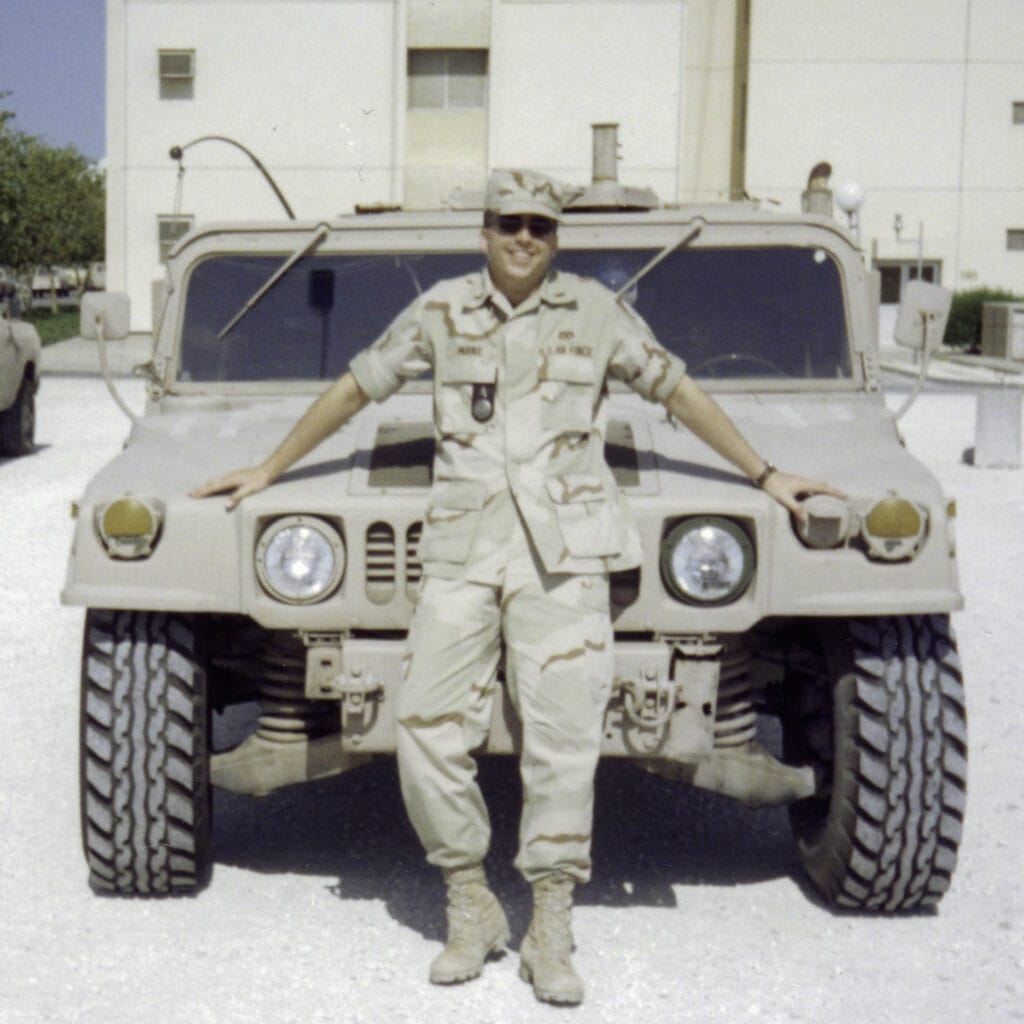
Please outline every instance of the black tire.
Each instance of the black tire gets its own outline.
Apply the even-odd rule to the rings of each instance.
[[[7,456],[20,456],[30,453],[34,447],[35,425],[35,381],[26,375],[22,380],[15,402],[11,407],[0,414],[0,454]]]
[[[89,610],[86,616],[82,666],[80,774],[82,833],[91,886],[96,892],[137,896],[188,894],[205,887],[211,872],[210,836],[209,729],[205,668],[193,616],[147,612]]]
[[[965,808],[967,751],[966,712],[959,658],[947,616],[912,616],[822,623],[813,630],[825,670],[824,676],[788,675],[787,708],[783,718],[784,751],[788,762],[816,764],[825,780],[820,796],[790,806],[790,820],[802,863],[819,893],[829,902],[842,907],[886,911],[912,910],[936,905],[948,888],[956,865]]]

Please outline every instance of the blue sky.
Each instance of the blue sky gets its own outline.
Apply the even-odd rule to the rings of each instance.
[[[105,155],[104,124],[105,0],[0,0],[0,92],[11,93],[0,100],[0,108],[15,111],[14,127],[56,146],[71,145],[95,161]]]

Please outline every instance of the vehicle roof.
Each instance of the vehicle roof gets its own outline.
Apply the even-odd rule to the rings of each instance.
[[[650,210],[615,210],[566,213],[559,229],[563,238],[570,237],[580,229],[612,229],[619,235],[628,235],[631,228],[648,230],[677,225],[733,226],[804,228],[812,231],[820,243],[822,230],[834,235],[833,244],[856,249],[856,244],[848,231],[832,218],[815,214],[790,214],[766,210],[753,201],[695,205],[665,206]],[[444,230],[477,231],[481,226],[482,210],[404,210],[387,208],[377,212],[341,213],[326,219],[209,221],[197,225],[177,242],[171,254],[172,259],[201,240],[220,235],[248,236],[252,240],[274,234],[310,234],[324,227],[333,235],[342,236],[349,232],[390,233]],[[660,243],[638,236],[630,242],[638,247]],[[627,239],[617,238],[615,244],[624,244]],[[330,237],[323,243],[330,248]]]

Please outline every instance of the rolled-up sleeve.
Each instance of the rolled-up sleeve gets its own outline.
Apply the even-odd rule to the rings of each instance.
[[[683,360],[663,347],[640,316],[618,300],[615,304],[616,312],[612,319],[615,344],[609,364],[610,375],[624,382],[649,401],[662,403],[666,402],[686,373],[686,365]]]
[[[421,297],[404,310],[378,339],[352,359],[349,368],[363,392],[375,402],[384,401],[407,381],[426,373],[433,364],[432,350],[422,328],[421,316],[423,304]]]

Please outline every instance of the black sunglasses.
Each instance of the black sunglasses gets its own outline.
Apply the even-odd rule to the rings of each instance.
[[[554,234],[557,229],[557,221],[541,216],[499,215],[497,219],[497,229],[502,235],[515,236],[525,226],[532,237],[539,239],[546,238]]]

